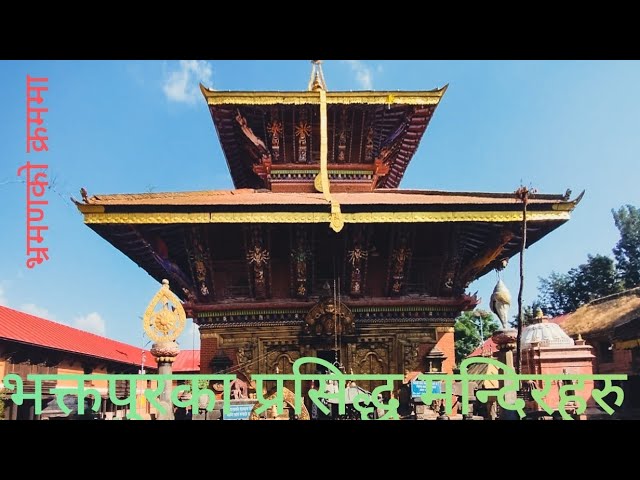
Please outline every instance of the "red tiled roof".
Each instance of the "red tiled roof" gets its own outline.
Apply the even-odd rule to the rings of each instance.
[[[198,372],[199,374],[200,368],[200,350],[181,350],[175,360],[172,369],[173,373],[177,373]]]
[[[47,320],[0,305],[0,339],[53,349],[133,365],[141,365],[143,349],[51,321]],[[145,367],[157,368],[154,357],[146,351]]]
[[[467,356],[467,358],[472,357],[479,356],[483,356],[483,352],[485,356],[493,355],[497,350],[497,345],[490,336],[482,345],[478,347]]]

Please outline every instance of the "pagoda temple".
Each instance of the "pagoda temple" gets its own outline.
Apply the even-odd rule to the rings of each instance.
[[[319,61],[314,61],[308,90],[291,92],[216,91],[201,86],[233,180],[235,190],[124,194],[85,196],[77,205],[87,225],[160,282],[168,278],[172,289],[181,299],[188,314],[199,326],[201,341],[201,373],[235,370],[249,378],[254,373],[289,373],[296,358],[311,356],[338,363],[351,373],[403,373],[407,371],[452,371],[454,360],[454,320],[463,311],[473,309],[480,301],[466,292],[468,285],[519,252],[522,235],[522,205],[512,193],[453,192],[397,189],[446,90],[333,92],[327,88]],[[577,202],[566,195],[532,194],[527,207],[527,247],[567,221]]]

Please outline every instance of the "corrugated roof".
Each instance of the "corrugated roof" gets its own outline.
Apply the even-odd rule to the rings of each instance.
[[[200,350],[181,350],[178,355],[174,361],[172,369],[172,373],[183,373],[194,372],[199,373],[200,369]]]
[[[480,356],[484,356],[491,357],[498,350],[497,345],[494,341],[492,337],[489,337],[482,345],[478,347],[467,356],[467,358],[472,357]]]
[[[26,344],[108,360],[133,365],[141,365],[143,349],[74,328],[0,305],[0,339],[9,340]],[[146,350],[145,366],[155,368],[157,367],[154,357]]]
[[[101,194],[92,196],[88,199],[89,205],[261,205],[265,204],[278,205],[327,205],[322,193],[303,193],[273,192],[266,190],[238,189],[232,190],[124,194]],[[426,205],[483,204],[519,205],[513,194],[495,193],[424,191],[413,190],[409,191],[383,189],[370,192],[333,193],[332,197],[342,205],[390,205],[403,204]],[[558,195],[540,195],[529,200],[529,204],[555,204],[568,202]]]

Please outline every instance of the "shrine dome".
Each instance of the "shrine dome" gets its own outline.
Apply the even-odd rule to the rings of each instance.
[[[537,308],[534,323],[524,328],[522,332],[521,343],[521,348],[524,349],[532,348],[536,344],[542,347],[562,347],[575,345],[574,340],[567,335],[558,324],[548,322],[548,319],[543,315],[541,310]]]

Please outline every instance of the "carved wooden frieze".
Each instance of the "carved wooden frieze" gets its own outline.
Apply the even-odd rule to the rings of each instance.
[[[419,343],[411,341],[406,341],[403,346],[403,359],[404,369],[407,371],[415,371],[420,370],[419,349]]]
[[[353,313],[347,306],[340,302],[338,308],[335,307],[333,298],[324,298],[311,308],[305,317],[303,331],[305,335],[313,335],[319,337],[332,337],[335,335],[349,335],[355,333],[355,322]]]

